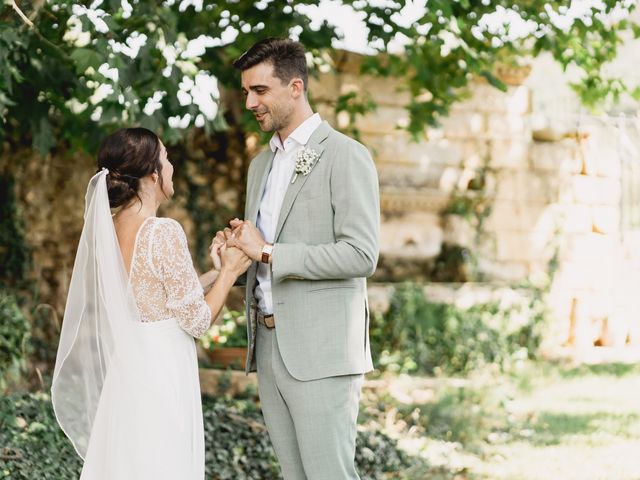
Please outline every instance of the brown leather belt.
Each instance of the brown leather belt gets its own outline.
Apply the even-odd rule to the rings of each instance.
[[[254,314],[256,317],[257,322],[263,325],[269,329],[275,328],[275,320],[273,314],[269,314],[265,315],[259,308],[254,308]]]

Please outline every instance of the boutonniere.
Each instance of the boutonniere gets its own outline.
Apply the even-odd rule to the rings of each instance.
[[[308,175],[320,157],[318,153],[314,150],[308,147],[304,147],[298,151],[296,158],[295,167],[295,172],[291,182],[293,184],[296,180],[299,174],[306,176]]]

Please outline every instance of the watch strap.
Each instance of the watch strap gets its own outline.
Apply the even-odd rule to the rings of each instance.
[[[261,262],[267,264],[269,263],[270,259],[273,249],[273,245],[267,244],[265,244],[262,249],[261,255]]]

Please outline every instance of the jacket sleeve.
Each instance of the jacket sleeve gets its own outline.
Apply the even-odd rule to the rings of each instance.
[[[379,251],[380,216],[378,179],[374,163],[367,149],[356,141],[350,141],[345,147],[345,157],[337,160],[332,166],[330,177],[331,200],[334,213],[334,225],[335,243],[317,245],[276,243],[272,255],[272,271],[274,283],[290,278],[314,280],[324,280],[369,277],[375,272]]]

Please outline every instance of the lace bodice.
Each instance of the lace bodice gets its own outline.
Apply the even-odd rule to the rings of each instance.
[[[211,311],[204,299],[203,291],[194,268],[187,244],[186,236],[180,224],[173,219],[150,217],[144,221],[139,230],[135,243],[131,264],[130,281],[142,322],[149,322],[163,320],[169,318],[176,318],[181,327],[194,337],[201,337],[208,329],[211,322]]]

